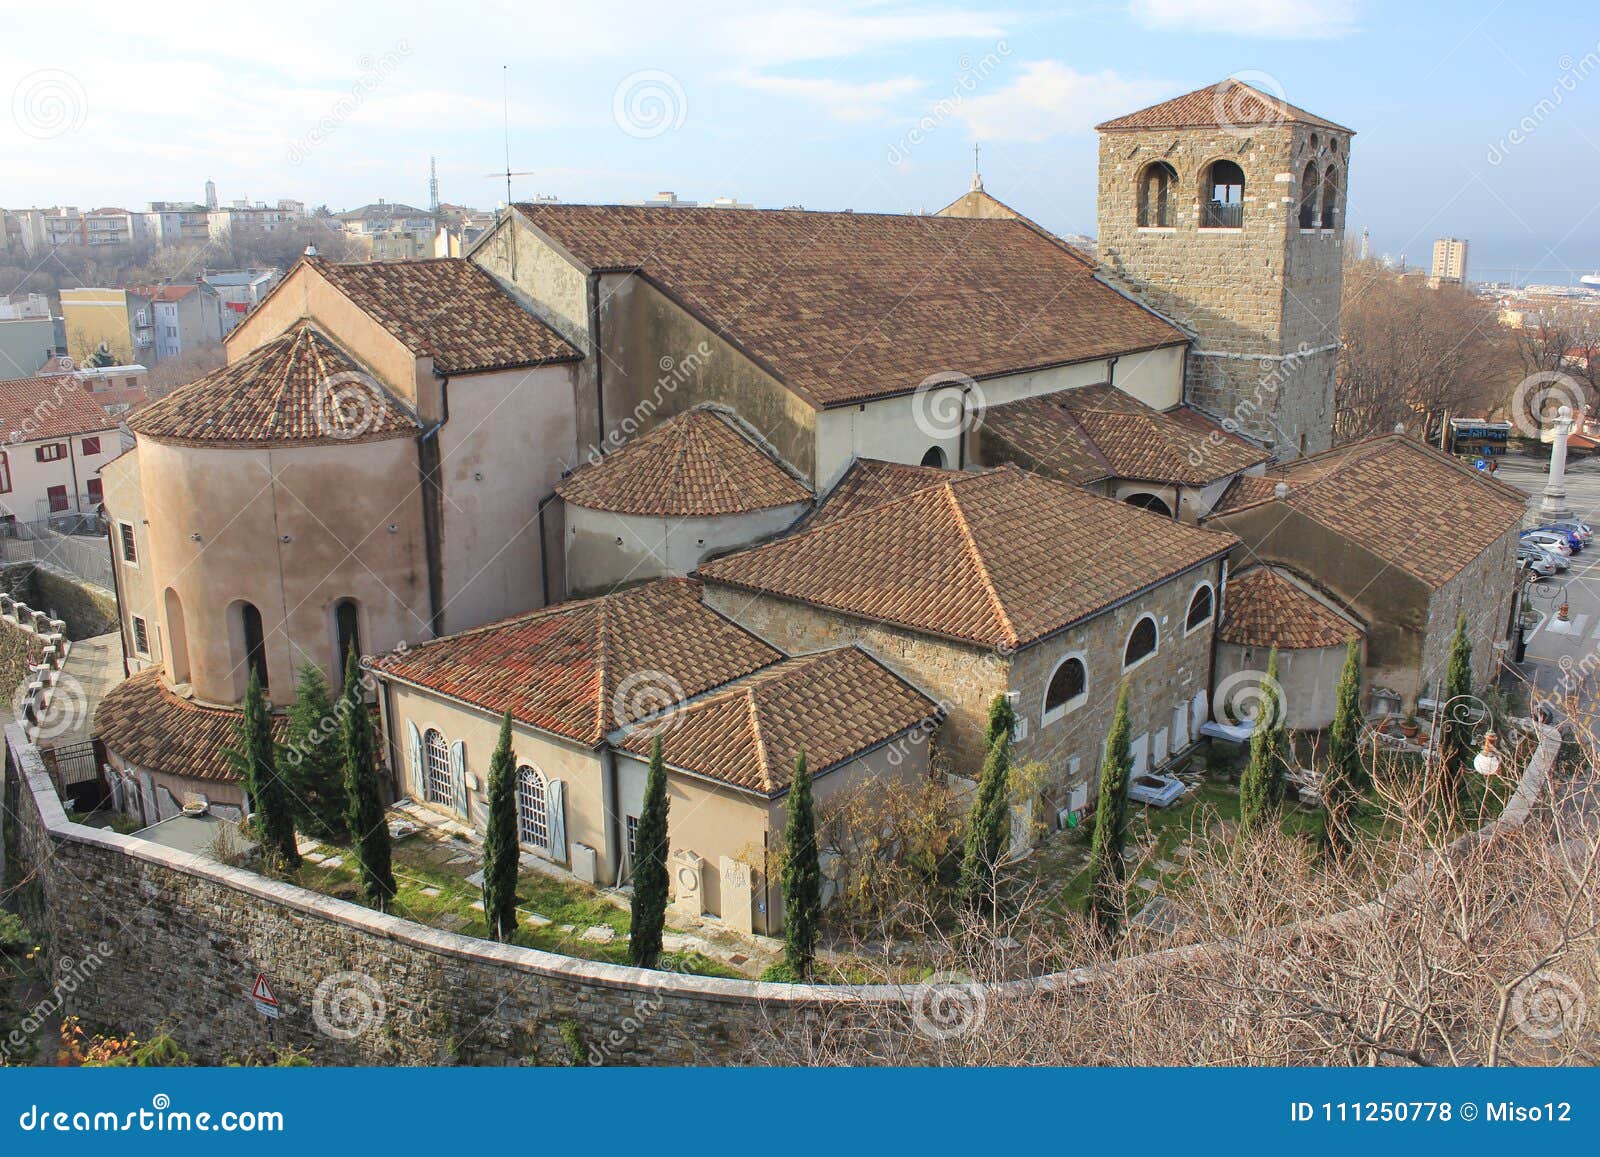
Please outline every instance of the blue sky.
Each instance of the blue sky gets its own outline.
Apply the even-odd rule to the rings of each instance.
[[[900,211],[937,208],[967,188],[976,138],[989,191],[1060,232],[1094,231],[1095,121],[1237,74],[1278,89],[1290,101],[1355,128],[1349,229],[1371,228],[1373,249],[1424,260],[1436,234],[1470,237],[1475,275],[1537,262],[1552,279],[1600,268],[1600,5],[1585,3],[1380,3],[1376,0],[1108,0],[1098,3],[967,5],[874,3],[717,5],[505,2],[221,5],[131,20],[126,5],[24,5],[2,0],[7,29],[0,60],[0,205],[125,204],[198,197],[209,175],[225,199],[293,197],[342,208],[383,197],[425,203],[428,156],[437,155],[444,199],[489,207],[502,198],[502,86],[502,65],[509,66],[511,143],[516,195],[595,201],[637,200],[665,188],[699,200],[727,194],[758,205]],[[90,38],[62,34],[103,14],[111,31]]]

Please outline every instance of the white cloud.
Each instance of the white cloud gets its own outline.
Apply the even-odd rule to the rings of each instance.
[[[1080,73],[1065,65],[1049,60],[1024,63],[1016,80],[1003,89],[965,100],[955,115],[966,122],[973,138],[985,141],[1039,141],[1062,133],[1085,131],[1101,121],[1138,108],[1171,93],[1170,84],[1127,79],[1110,70],[1094,73]]]
[[[835,120],[857,122],[883,119],[891,112],[890,106],[919,92],[925,85],[915,77],[899,77],[876,81],[854,82],[828,77],[788,77],[745,71],[733,75],[738,82],[754,90],[804,101],[816,106],[826,115]]]
[[[900,9],[865,11],[833,11],[807,7],[764,12],[757,15],[731,17],[719,35],[731,53],[746,64],[768,64],[807,60],[834,60],[931,41],[996,39],[1005,33],[995,16],[950,9]]]
[[[1355,30],[1359,15],[1359,0],[1144,0],[1130,0],[1129,12],[1140,25],[1156,30],[1286,39],[1339,37]]]

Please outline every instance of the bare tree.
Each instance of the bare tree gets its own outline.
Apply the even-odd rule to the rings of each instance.
[[[1515,347],[1524,373],[1557,372],[1569,375],[1584,387],[1591,410],[1600,394],[1600,311],[1577,305],[1562,305],[1543,308],[1526,314],[1522,327],[1513,331]]]

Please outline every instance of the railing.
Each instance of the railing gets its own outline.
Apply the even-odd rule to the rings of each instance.
[[[108,590],[114,589],[105,522],[96,515],[72,513],[58,516],[48,521],[33,523],[16,522],[0,524],[0,564],[27,562],[44,563]]]
[[[1209,200],[1203,207],[1200,228],[1243,228],[1243,203],[1228,204]]]
[[[85,493],[74,495],[60,495],[53,499],[49,498],[36,500],[35,522],[44,523],[63,533],[104,533],[104,525],[99,519],[98,511],[103,504],[103,496]],[[91,519],[100,524],[98,530],[92,529],[85,531],[64,528],[58,525],[62,519],[74,520],[71,525],[77,525],[76,521],[85,518]]]

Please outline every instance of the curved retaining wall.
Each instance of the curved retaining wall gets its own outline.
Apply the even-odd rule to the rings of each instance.
[[[909,1012],[917,988],[799,986],[670,974],[582,960],[440,931],[147,841],[69,822],[36,750],[15,726],[6,727],[4,877],[7,888],[21,883],[22,913],[52,961],[64,1010],[142,1037],[166,1028],[200,1061],[214,1063],[267,1043],[312,1048],[319,1063],[739,1064],[770,1033],[804,1033],[810,1024],[881,1026],[883,1005]],[[1463,842],[1524,821],[1555,760],[1560,736],[1548,727],[1503,816]],[[1093,971],[1077,971],[997,986],[996,995],[1094,983]],[[282,1008],[278,1019],[263,1017],[249,995],[258,972],[265,975]],[[1339,919],[1363,919],[1371,912],[1356,908]],[[1137,957],[1114,967],[1138,967]]]

